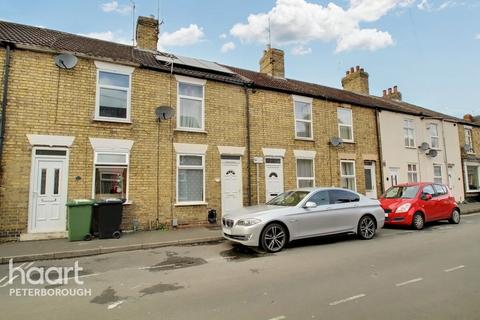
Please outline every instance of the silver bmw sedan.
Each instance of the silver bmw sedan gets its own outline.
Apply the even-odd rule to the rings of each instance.
[[[336,234],[356,234],[362,239],[372,239],[378,229],[383,227],[385,218],[384,210],[380,206],[379,201],[371,199],[349,190],[337,188],[302,188],[285,192],[263,205],[242,208],[222,217],[222,224],[223,234],[226,239],[249,246],[259,246],[269,252],[279,252],[289,241],[305,238]]]

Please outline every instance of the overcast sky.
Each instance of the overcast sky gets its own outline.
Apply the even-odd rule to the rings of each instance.
[[[382,90],[397,84],[405,101],[457,116],[467,113],[480,114],[480,0],[260,0],[136,0],[135,15],[159,15],[162,21],[159,50],[210,60],[258,71],[258,61],[269,39],[268,25],[270,25],[272,46],[282,49],[286,52],[286,77],[341,88],[341,79],[350,66],[361,65],[369,73],[371,94],[381,95]],[[112,41],[132,43],[132,2],[124,0],[112,1],[107,0],[53,1],[0,0],[0,19],[90,36]]]

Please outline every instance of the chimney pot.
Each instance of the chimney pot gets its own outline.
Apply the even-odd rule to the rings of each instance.
[[[395,86],[394,85],[393,90],[395,93],[398,92],[398,88],[399,87]]]
[[[357,64],[356,69],[357,72],[360,71],[360,65],[359,67]]]
[[[363,72],[364,72],[364,68],[360,68],[360,71]]]
[[[354,67],[351,67],[350,70],[351,73],[354,73],[355,70]]]
[[[346,72],[346,75],[349,75],[350,73],[348,69]]]
[[[391,94],[392,92],[392,88],[388,88],[388,94]]]
[[[387,94],[387,90],[383,90],[383,96],[385,97]]]
[[[469,122],[473,122],[474,118],[473,120],[473,115],[469,114],[465,114],[463,117],[463,119]]]

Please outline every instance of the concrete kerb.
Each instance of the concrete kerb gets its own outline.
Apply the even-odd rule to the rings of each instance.
[[[8,264],[11,258],[15,263],[22,262],[27,262],[45,260],[52,260],[72,258],[89,256],[120,252],[139,250],[151,249],[171,246],[180,245],[200,244],[214,242],[223,240],[223,237],[209,237],[203,238],[169,241],[146,243],[112,247],[102,247],[91,249],[56,252],[13,256],[1,257],[0,260],[0,264]]]

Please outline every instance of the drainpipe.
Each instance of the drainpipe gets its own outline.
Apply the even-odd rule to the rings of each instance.
[[[250,206],[252,205],[251,178],[251,150],[250,127],[250,109],[249,94],[247,84],[244,84],[244,88],[246,103],[246,136],[247,166],[247,177],[248,181],[247,185],[248,205]]]
[[[453,188],[453,184],[450,178],[449,173],[449,165],[447,147],[446,143],[445,126],[445,121],[446,120],[442,119],[442,134],[443,146],[444,150],[445,164],[447,180],[447,186]]]
[[[376,123],[376,130],[377,140],[378,150],[380,170],[380,178],[381,193],[382,195],[385,190],[384,185],[384,173],[383,158],[383,154],[382,143],[380,126],[379,111],[380,113],[379,108],[375,109]]]
[[[9,79],[10,63],[11,49],[10,44],[6,44],[6,53],[4,69],[3,82],[3,91],[1,109],[0,135],[0,166],[1,162],[3,153],[3,146],[5,133],[6,115],[7,100],[8,90]]]

